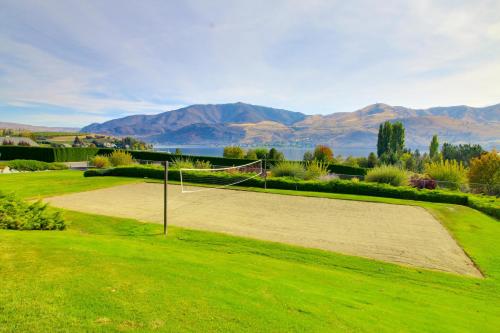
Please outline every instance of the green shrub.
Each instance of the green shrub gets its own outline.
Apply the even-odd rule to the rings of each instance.
[[[61,212],[52,213],[47,210],[47,205],[40,202],[28,203],[15,197],[14,195],[6,195],[0,192],[0,229],[31,230],[61,230],[65,229],[65,222],[60,213]]]
[[[385,184],[389,184],[395,186],[403,186],[408,185],[408,175],[406,171],[398,167],[394,166],[386,165],[381,165],[383,166],[376,167],[368,171],[365,178],[366,182],[373,182]]]
[[[105,168],[109,168],[111,165],[111,163],[108,157],[106,157],[108,156],[98,155],[91,158],[90,162],[93,167],[101,169]]]
[[[68,166],[66,164],[58,162],[51,162],[53,163],[49,163],[49,170],[63,170],[68,169]]]
[[[254,149],[250,149],[246,152],[245,157],[247,159],[257,160],[258,158],[257,159],[257,154],[255,150]]]
[[[240,159],[244,158],[244,154],[245,155],[244,151],[241,147],[237,146],[226,146],[225,148],[224,146],[223,156],[227,158],[235,158]]]
[[[65,164],[61,163],[50,163],[33,160],[12,160],[5,163],[10,167],[8,168],[14,169],[20,171],[32,171],[53,170],[63,170],[69,168]]]
[[[212,167],[211,163],[208,161],[196,160],[194,163],[194,167],[197,169],[211,169]]]
[[[455,190],[459,189],[466,184],[467,180],[467,171],[461,162],[458,162],[454,160],[447,160],[443,161],[439,161],[433,162],[426,164],[425,169],[425,173],[431,178],[438,181],[438,186],[444,188]]]
[[[328,164],[321,161],[315,160],[308,162],[305,165],[305,170],[304,179],[308,180],[317,179],[318,179],[324,176],[328,175]]]
[[[305,170],[303,164],[297,162],[287,161],[280,161],[274,165],[271,169],[271,173],[273,177],[289,177],[299,179],[304,179],[305,175]]]
[[[192,160],[190,158],[186,158],[178,157],[174,159],[169,165],[172,169],[192,169],[194,168],[194,164]]]
[[[123,150],[116,150],[111,153],[108,158],[112,166],[122,166],[129,165],[134,163],[132,155],[128,152]]]

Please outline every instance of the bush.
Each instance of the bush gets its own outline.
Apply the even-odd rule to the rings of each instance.
[[[301,163],[289,161],[282,161],[275,164],[271,169],[271,173],[273,177],[289,177],[299,179],[304,179],[305,171],[304,167]]]
[[[228,158],[236,158],[240,159],[244,158],[244,152],[242,148],[238,146],[226,146],[228,147],[224,147],[223,156],[223,157]]]
[[[111,153],[108,158],[109,158],[109,162],[114,166],[123,166],[133,164],[133,159],[132,155],[128,152],[121,150],[116,150]]]
[[[437,185],[436,181],[430,178],[426,177],[413,176],[410,181],[411,186],[412,186],[419,189],[428,189],[432,190],[436,189]]]
[[[403,186],[408,185],[408,176],[406,171],[396,166],[382,165],[383,166],[376,167],[368,171],[365,178],[366,182],[373,182],[393,185],[394,186]]]
[[[247,159],[257,160],[258,158],[257,159],[257,154],[255,150],[254,149],[250,149],[246,152],[245,157]]]
[[[20,171],[32,171],[53,170],[63,170],[69,168],[65,164],[61,163],[50,163],[33,160],[13,160],[6,163],[10,167],[8,168],[14,169]]]
[[[49,170],[63,170],[68,169],[68,166],[66,164],[58,162],[51,162],[53,163],[49,163]]]
[[[471,160],[470,165],[470,169],[468,174],[469,178],[469,182],[472,186],[471,187],[488,194],[493,195],[500,195],[500,157],[494,149],[493,151],[489,152]]]
[[[307,163],[306,164],[304,178],[305,179],[307,180],[318,179],[324,176],[328,175],[328,164],[324,162],[314,160]]]
[[[61,212],[52,213],[47,211],[47,205],[42,203],[39,201],[31,204],[17,198],[13,195],[6,195],[0,192],[0,229],[31,230],[61,230],[65,229],[65,222],[60,213]]]
[[[194,167],[197,169],[211,169],[212,167],[211,163],[208,161],[196,160],[194,163]]]
[[[192,169],[194,168],[194,164],[192,160],[189,158],[176,157],[169,165],[172,169]]]
[[[432,162],[425,165],[425,173],[431,178],[438,181],[438,186],[444,188],[455,190],[459,190],[462,186],[466,184],[467,176],[466,170],[463,165],[463,164],[453,160],[447,160],[443,161]]]
[[[97,155],[90,160],[92,166],[99,169],[108,168],[111,166],[111,163],[108,157],[107,156]]]

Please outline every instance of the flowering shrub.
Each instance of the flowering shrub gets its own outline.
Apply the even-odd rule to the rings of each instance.
[[[414,187],[420,189],[428,189],[432,190],[436,189],[437,185],[437,182],[433,179],[426,177],[421,177],[415,176],[410,179],[410,185]]]

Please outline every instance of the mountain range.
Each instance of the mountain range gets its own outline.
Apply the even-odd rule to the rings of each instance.
[[[61,127],[57,127],[37,126],[31,125],[18,123],[6,122],[1,122],[0,120],[0,129],[8,129],[23,130],[27,130],[33,132],[72,132],[74,133],[79,131],[79,128]]]
[[[255,145],[263,144],[308,146],[321,143],[339,147],[362,148],[370,148],[376,145],[378,125],[385,121],[401,121],[405,125],[407,146],[414,148],[427,147],[433,134],[438,134],[441,142],[460,143],[479,143],[486,147],[497,147],[500,143],[500,104],[480,108],[465,106],[437,107],[425,109],[415,109],[378,103],[353,112],[342,112],[325,115],[307,115],[303,113],[237,102],[226,104],[201,104],[153,115],[135,115],[108,121],[101,124],[94,123],[81,129],[81,131],[122,136],[126,135],[137,136],[154,143],[167,144],[189,144],[212,145],[236,144]]]

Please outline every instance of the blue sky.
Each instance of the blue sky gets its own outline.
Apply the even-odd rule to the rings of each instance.
[[[223,103],[240,101],[314,114],[350,111],[378,102],[417,108],[463,104],[481,106],[500,103],[500,1],[390,1],[279,0],[225,1],[45,1],[0,0],[0,120],[52,126],[81,126],[131,114],[156,113],[195,103]]]

